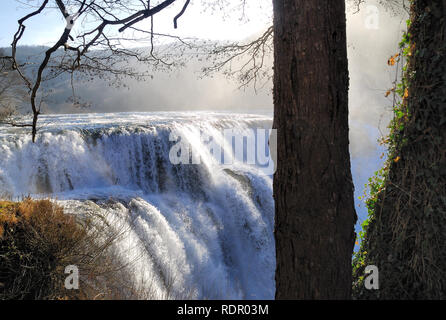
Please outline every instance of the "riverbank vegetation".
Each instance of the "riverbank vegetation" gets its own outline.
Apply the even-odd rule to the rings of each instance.
[[[0,201],[0,299],[124,299],[137,297],[139,293],[133,288],[128,266],[121,263],[119,257],[114,250],[114,243],[123,235],[123,230],[113,231],[104,224],[95,223],[93,219],[87,218],[80,219],[72,215],[64,213],[63,208],[51,200],[34,200],[27,198],[20,202]],[[75,266],[79,272],[78,289],[72,288],[75,284],[74,273],[65,273],[68,266]],[[72,285],[66,286],[67,281]]]

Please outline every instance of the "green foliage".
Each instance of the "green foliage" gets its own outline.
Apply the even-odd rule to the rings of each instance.
[[[353,289],[354,295],[364,287],[364,268],[366,267],[368,242],[366,238],[370,223],[375,220],[375,215],[380,199],[380,195],[385,192],[386,184],[387,179],[392,162],[397,162],[401,159],[398,155],[398,148],[406,122],[409,120],[410,114],[408,109],[406,100],[409,83],[407,58],[411,56],[410,37],[410,32],[404,32],[399,47],[400,51],[394,56],[390,58],[388,64],[393,67],[396,62],[397,71],[401,63],[401,76],[399,82],[395,82],[393,88],[387,92],[393,92],[393,111],[394,115],[388,126],[389,130],[389,134],[378,141],[381,145],[387,146],[387,158],[382,168],[375,172],[373,176],[368,179],[368,183],[365,186],[364,195],[359,198],[364,200],[367,209],[368,215],[361,225],[362,230],[358,232],[357,238],[360,242],[360,249],[354,254],[352,266],[353,266],[353,279],[354,277]],[[411,19],[405,21],[408,28],[411,26]]]
[[[444,8],[437,2],[430,2],[419,0],[412,2],[411,20],[407,22],[408,30],[403,36],[400,45],[400,53],[389,59],[389,65],[395,65],[395,60],[401,65],[402,78],[388,93],[393,92],[393,106],[394,116],[389,126],[391,133],[381,141],[387,145],[387,159],[384,167],[371,178],[368,185],[369,195],[366,200],[369,215],[360,234],[361,246],[353,261],[353,297],[359,299],[446,299],[446,186],[446,162],[444,150],[446,126],[446,45],[442,31],[445,27],[446,18],[440,14]],[[366,265],[377,265],[380,273],[380,290],[373,291],[364,289],[364,269]]]
[[[400,51],[396,56],[397,67],[402,63],[402,73],[400,82],[395,83],[395,87],[388,91],[394,94],[393,100],[394,104],[393,108],[394,116],[388,127],[390,130],[388,135],[380,139],[379,144],[387,146],[387,159],[383,167],[376,171],[373,176],[369,178],[365,188],[364,195],[359,198],[364,200],[368,213],[367,219],[361,224],[362,230],[358,234],[358,239],[362,242],[366,233],[369,222],[373,218],[379,196],[385,189],[386,178],[388,174],[391,162],[398,162],[400,159],[397,152],[397,147],[405,124],[410,117],[410,114],[405,101],[408,89],[407,64],[407,58],[410,54],[410,34],[406,32],[402,35],[402,40],[399,44]],[[362,250],[356,253],[354,261],[358,259],[363,261]],[[409,28],[410,20],[407,20],[406,23]],[[354,262],[354,268],[357,268]]]

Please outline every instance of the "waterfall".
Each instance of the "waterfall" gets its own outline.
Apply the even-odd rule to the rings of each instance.
[[[271,116],[203,112],[179,113],[139,113],[60,115],[43,116],[37,140],[34,145],[28,132],[20,128],[0,127],[0,196],[14,198],[29,195],[36,197],[52,197],[70,213],[79,214],[91,211],[110,220],[114,224],[125,224],[129,231],[118,245],[123,257],[133,262],[135,279],[150,286],[160,298],[165,297],[168,290],[171,298],[216,299],[274,299],[275,248],[273,235],[274,221],[274,204],[272,196],[272,172],[246,163],[249,156],[257,151],[256,146],[249,143],[249,137],[242,141],[243,153],[229,164],[219,159],[228,159],[234,142],[221,134],[226,128],[241,134],[271,129]],[[178,146],[188,146],[187,154],[181,149],[181,159],[191,160],[190,163],[172,161]],[[253,142],[268,143],[267,139],[260,139],[258,133]],[[213,142],[206,141],[210,136]]]

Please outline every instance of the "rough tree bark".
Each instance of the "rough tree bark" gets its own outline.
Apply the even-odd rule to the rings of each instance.
[[[348,88],[349,82],[346,41],[346,21],[344,0],[314,0],[274,0],[274,49],[275,53],[274,70],[274,128],[278,130],[278,162],[274,180],[276,255],[277,259],[276,280],[276,299],[340,299],[351,298],[351,260],[355,237],[354,226],[356,219],[353,196],[353,186],[350,166],[348,130]]]
[[[392,127],[388,171],[384,186],[378,196],[360,252],[363,256],[365,265],[376,265],[379,269],[379,290],[365,290],[361,278],[364,274],[361,268],[355,275],[354,297],[358,299],[439,299],[446,299],[446,95],[446,0],[413,0],[411,4],[409,35],[408,67],[405,76],[407,92],[401,105],[394,108],[404,115],[395,117]]]

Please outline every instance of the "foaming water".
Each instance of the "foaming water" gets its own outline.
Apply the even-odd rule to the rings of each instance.
[[[108,218],[115,224],[127,224],[129,232],[118,246],[124,258],[132,262],[136,282],[149,284],[159,297],[205,299],[274,299],[275,252],[273,235],[274,205],[272,194],[272,178],[254,167],[250,167],[236,161],[231,166],[223,166],[208,153],[198,134],[216,136],[224,128],[236,128],[242,130],[253,128],[270,128],[272,118],[266,115],[254,115],[201,112],[183,113],[140,113],[61,115],[43,116],[40,123],[42,127],[34,145],[28,132],[18,128],[0,127],[0,195],[18,197],[30,194],[36,197],[52,196],[70,212],[77,214],[90,211]],[[179,133],[201,158],[200,164],[172,164],[168,155],[175,141],[171,141],[171,132]],[[228,142],[216,140],[222,146]]]

